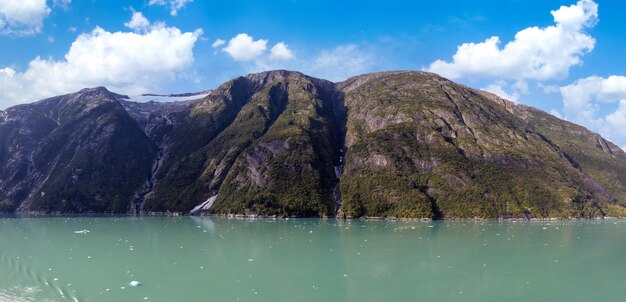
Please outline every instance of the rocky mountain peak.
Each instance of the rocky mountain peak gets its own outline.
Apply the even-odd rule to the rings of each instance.
[[[85,88],[74,94],[72,96],[69,101],[86,103],[93,102],[100,102],[105,101],[109,102],[116,101],[120,99],[128,99],[128,96],[115,93],[111,92],[106,87],[98,86],[100,87],[89,88]]]
[[[391,79],[398,79],[403,78],[411,81],[415,85],[426,82],[436,83],[441,85],[454,84],[453,82],[434,73],[419,71],[401,71],[389,71],[369,73],[352,77],[342,82],[337,83],[338,87],[343,91],[347,93],[352,91],[358,88],[362,85],[375,81],[385,81]]]
[[[251,83],[254,88],[258,89],[272,83],[279,81],[286,81],[293,80],[304,81],[308,81],[321,88],[325,90],[329,90],[334,89],[334,85],[332,82],[325,80],[309,76],[297,71],[281,70],[271,70],[273,71],[268,71],[257,73],[248,74],[245,78]]]
[[[245,76],[245,78],[251,81],[260,85],[265,85],[272,82],[284,80],[289,77],[308,77],[301,73],[296,71],[280,70],[273,70],[271,71],[266,71],[258,73],[252,73]]]

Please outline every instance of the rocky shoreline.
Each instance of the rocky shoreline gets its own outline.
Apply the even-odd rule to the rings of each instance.
[[[468,218],[444,217],[439,219],[423,218],[385,217],[338,217],[334,216],[316,217],[312,216],[308,217],[284,216],[270,215],[246,214],[215,214],[203,213],[195,214],[179,212],[153,212],[137,214],[127,213],[107,213],[97,212],[75,213],[47,212],[33,211],[28,212],[4,213],[0,212],[0,216],[33,217],[125,217],[133,216],[142,217],[213,217],[235,219],[248,219],[252,220],[257,219],[285,220],[302,219],[344,220],[357,221],[390,221],[413,222],[452,221],[466,221],[470,222],[475,221],[516,221],[520,222],[529,221],[571,221],[612,220],[626,219],[626,217],[604,216],[600,216],[589,218],[573,217],[521,218],[523,217],[507,218],[484,218],[480,217]]]

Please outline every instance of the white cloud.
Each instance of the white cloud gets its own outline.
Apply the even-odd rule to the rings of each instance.
[[[150,23],[148,19],[140,12],[133,12],[132,16],[130,21],[124,23],[125,26],[137,32],[143,32],[147,30],[150,26]]]
[[[293,53],[284,42],[279,42],[272,47],[270,51],[269,58],[271,60],[290,60],[294,58],[294,54]]]
[[[33,101],[42,98],[78,90],[82,88],[103,85],[115,91],[130,94],[138,94],[153,90],[168,82],[173,81],[193,63],[194,58],[192,49],[203,31],[199,29],[194,32],[181,32],[178,28],[161,25],[152,27],[146,33],[120,32],[109,32],[99,27],[90,32],[79,35],[66,54],[63,60],[45,59],[37,57],[30,62],[28,68],[23,72],[17,72],[11,68],[0,69],[0,106]]]
[[[225,40],[217,38],[211,46],[213,48],[217,48],[225,44],[226,42]]]
[[[565,117],[571,120],[601,132],[601,134],[611,139],[622,141],[626,141],[626,102],[626,77],[613,75],[606,78],[595,76],[580,79],[573,83],[567,86],[561,87],[561,94],[563,98],[563,105]],[[616,110],[603,116],[600,109],[603,107],[607,107],[609,103],[617,104]]]
[[[482,90],[495,94],[504,99],[506,99],[517,103],[519,99],[520,95],[519,92],[515,91],[515,90],[511,93],[510,93],[506,91],[505,90],[506,83],[500,82],[496,83],[492,83],[486,87],[482,88]]]
[[[596,40],[584,31],[596,24],[598,16],[598,6],[593,0],[581,0],[569,7],[563,6],[552,12],[555,24],[544,28],[530,27],[518,32],[513,41],[509,42],[502,47],[500,38],[496,36],[491,37],[480,43],[465,43],[459,46],[451,62],[440,60],[434,62],[426,69],[453,79],[475,76],[482,77],[493,77],[505,79],[523,79],[544,80],[562,78],[568,75],[570,67],[581,64],[581,56],[593,50]]]
[[[20,36],[25,35],[32,35],[41,32],[44,20],[49,14],[51,10],[46,4],[46,0],[0,0],[0,34],[5,35],[16,35]]]
[[[560,92],[560,87],[556,85],[548,85],[541,83],[537,83],[537,87],[542,90],[545,94],[549,94],[558,93]]]
[[[256,39],[245,33],[241,33],[226,42],[218,38],[213,44],[214,49],[226,44],[220,51],[227,53],[233,60],[240,62],[242,68],[248,72],[258,72],[279,69],[297,70],[309,75],[334,81],[344,80],[351,76],[357,75],[371,70],[375,60],[374,52],[370,49],[365,49],[355,44],[344,44],[331,48],[296,56],[285,42],[278,42],[267,52],[268,39]]]
[[[17,72],[11,68],[8,67],[0,69],[0,103],[3,107],[20,103],[21,94],[25,92],[22,89],[21,83],[16,79]]]
[[[177,15],[179,10],[183,8],[186,4],[193,2],[193,0],[150,0],[148,3],[149,6],[166,6],[170,9],[170,13],[173,17]]]
[[[565,114],[572,117],[577,120],[589,122],[593,120],[597,110],[599,103],[615,103],[622,99],[626,99],[626,77],[613,75],[605,78],[593,76],[581,79],[570,85],[561,88],[561,93],[563,97]]]
[[[254,38],[246,33],[239,33],[227,42],[221,39],[217,39],[212,45],[213,48],[218,48],[224,45],[227,45],[220,50],[229,55],[233,60],[241,62],[252,62],[255,70],[264,70],[280,63],[278,61],[288,61],[295,58],[293,51],[283,42],[278,42],[267,52],[268,39],[262,39],[254,40]]]
[[[316,53],[311,53],[305,56],[295,59],[295,54],[292,59],[286,60],[281,60],[271,59],[270,56],[260,56],[251,61],[241,62],[244,69],[248,72],[258,72],[270,70],[281,69],[297,70],[312,76],[333,81],[340,81],[365,72],[370,71],[375,61],[375,54],[370,50],[362,48],[354,44],[345,44],[328,49],[324,49]]]
[[[235,61],[251,61],[258,58],[260,56],[266,51],[267,47],[267,40],[261,39],[255,41],[252,36],[245,33],[240,33],[231,39],[226,46],[222,50],[232,57]]]
[[[601,129],[602,133],[604,133],[610,138],[618,140],[622,142],[626,141],[626,99],[622,99],[619,103],[617,110],[610,114],[606,116],[603,120],[603,125]]]
[[[550,114],[560,119],[563,119],[563,117],[561,113],[557,110],[556,109],[552,109],[550,112]]]
[[[616,99],[626,98],[626,76],[616,76],[614,75],[602,80],[601,84],[601,88],[597,95],[598,101],[607,103],[615,102]]]

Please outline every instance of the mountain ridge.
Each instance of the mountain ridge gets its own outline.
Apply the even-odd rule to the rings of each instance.
[[[626,197],[626,155],[619,147],[583,127],[561,120],[533,107],[519,105],[489,93],[458,84],[432,73],[408,71],[393,71],[365,74],[336,83],[285,70],[251,74],[230,80],[200,99],[169,103],[134,103],[127,97],[98,87],[9,108],[0,112],[0,161],[0,211],[154,213],[167,212],[256,215],[277,216],[298,216],[460,218],[523,218],[624,216]]]

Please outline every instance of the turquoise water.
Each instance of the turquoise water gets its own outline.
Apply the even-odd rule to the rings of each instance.
[[[624,301],[626,297],[626,220],[537,222],[369,222],[308,219],[286,220],[241,220],[221,218],[176,217],[141,217],[57,218],[0,218],[0,301],[363,301]],[[136,280],[142,284],[134,287],[129,284]]]

